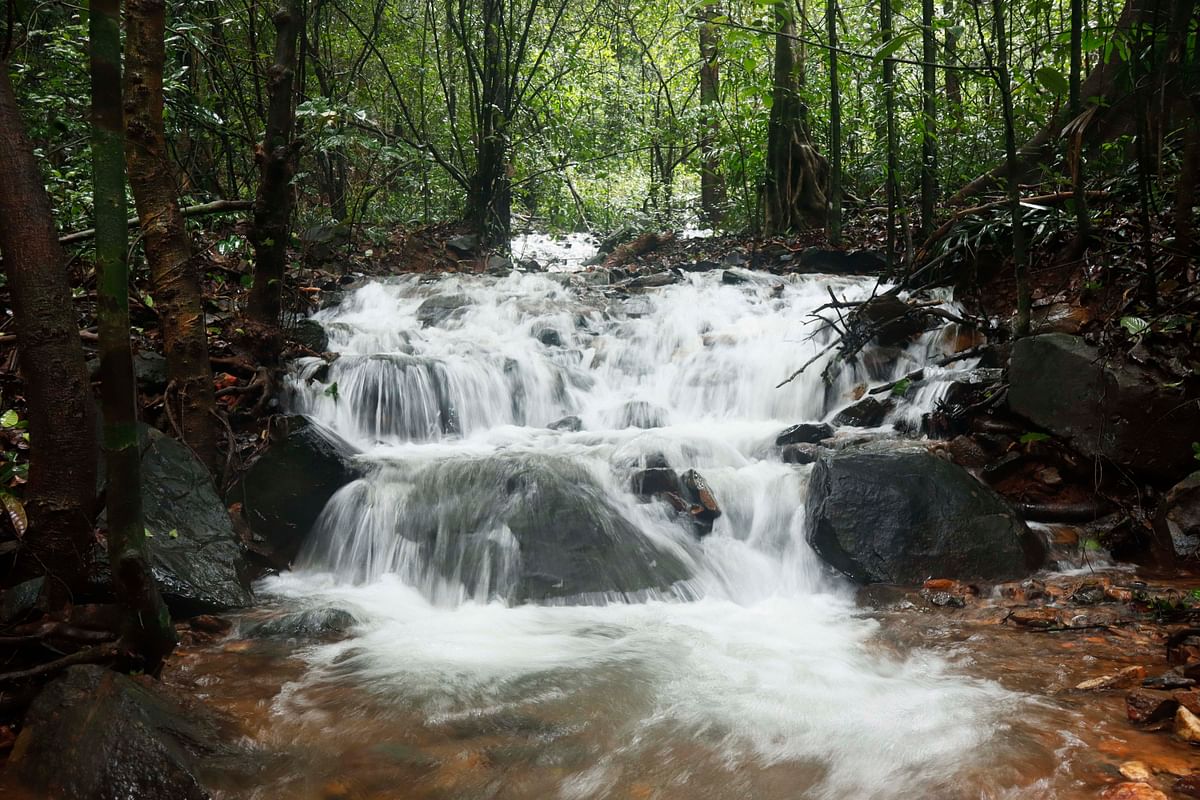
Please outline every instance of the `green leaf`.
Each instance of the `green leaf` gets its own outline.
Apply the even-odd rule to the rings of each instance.
[[[1034,443],[1049,440],[1051,437],[1047,434],[1039,432],[1028,432],[1020,437],[1019,442],[1025,444]]]
[[[20,420],[19,416],[15,410],[9,409],[4,412],[0,417],[0,426],[7,428],[12,428],[16,427]]]
[[[1139,337],[1150,331],[1150,323],[1139,317],[1131,316],[1121,317],[1120,324],[1131,336]]]
[[[896,36],[888,42],[884,44],[877,50],[873,56],[873,61],[878,62],[890,57],[898,51],[907,43],[920,33],[919,29],[915,28],[904,32]]]
[[[1054,94],[1061,95],[1068,93],[1069,89],[1069,81],[1060,71],[1050,66],[1043,66],[1036,71],[1035,74],[1039,82]]]
[[[177,529],[171,529],[168,533],[169,538],[174,539],[179,539],[179,534]]]
[[[154,536],[153,532],[147,527],[148,528],[144,528],[144,536],[147,538],[153,538]]]
[[[903,397],[911,386],[911,379],[905,378],[899,381],[892,387],[891,394],[897,397]]]
[[[324,395],[332,398],[335,402],[339,399],[338,387],[338,383],[335,381],[324,390]]]
[[[154,299],[151,294],[147,294],[144,299],[145,305],[153,309],[155,305]]]

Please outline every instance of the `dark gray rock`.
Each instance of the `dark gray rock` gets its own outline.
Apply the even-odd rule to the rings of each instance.
[[[127,798],[169,798],[173,800],[209,800],[214,794],[208,787],[228,773],[247,769],[245,756],[229,743],[240,736],[232,724],[200,706],[187,708],[148,682],[142,682],[95,665],[73,666],[44,688],[31,705],[8,769],[15,783],[35,796],[66,800],[123,800]]]
[[[1195,560],[1200,558],[1200,472],[1194,472],[1170,490],[1160,504],[1154,520],[1154,526],[1157,538],[1172,549],[1178,557]]]
[[[15,585],[4,591],[2,600],[0,600],[0,622],[7,624],[22,620],[34,610],[44,582],[44,577],[37,577]]]
[[[291,612],[259,619],[247,618],[239,624],[239,635],[248,638],[271,639],[319,639],[337,637],[346,634],[354,625],[356,621],[352,614],[342,609],[328,608]]]
[[[874,397],[868,396],[838,413],[832,421],[835,426],[848,426],[869,428],[881,425],[888,414],[894,407],[894,403],[890,398],[882,401]]]
[[[578,432],[583,430],[583,424],[581,419],[577,416],[572,415],[563,418],[551,423],[547,426],[550,430],[573,432]]]
[[[1065,440],[1084,455],[1106,459],[1129,470],[1160,479],[1176,480],[1195,466],[1191,444],[1200,440],[1200,415],[1198,398],[1181,387],[1170,388],[1150,371],[1134,363],[1120,363],[1101,357],[1099,351],[1078,337],[1057,333],[1023,338],[1014,345],[1010,368],[1008,402],[1012,410],[1032,423]]]
[[[798,443],[784,446],[779,453],[783,462],[800,465],[815,463],[824,449],[814,444]]]
[[[832,426],[826,423],[800,423],[786,429],[778,435],[775,441],[776,446],[781,447],[788,445],[802,443],[815,444],[834,435],[834,430]]]
[[[834,274],[878,274],[886,270],[886,260],[879,254],[872,251],[862,251],[846,252],[815,247],[810,247],[800,254],[800,267],[806,270]]]
[[[666,467],[651,467],[635,472],[631,480],[631,491],[636,495],[647,497],[663,493],[671,493],[682,496],[683,491],[679,476],[674,470]]]
[[[548,347],[563,347],[563,342],[561,336],[557,330],[548,327],[539,329],[534,333],[535,337],[544,345]]]
[[[422,302],[416,313],[418,319],[424,327],[436,326],[450,319],[460,316],[471,303],[470,299],[463,295],[438,295],[429,298]]]
[[[624,516],[586,469],[566,459],[527,454],[444,460],[417,474],[399,532],[430,553],[431,569],[459,578],[473,593],[481,590],[513,602],[538,601],[602,593],[634,594],[648,590],[663,590],[691,575],[682,557],[655,544]],[[519,552],[518,562],[500,571],[493,565],[509,562],[511,555],[493,538],[479,532],[506,529],[510,532]]]
[[[248,606],[254,601],[249,588],[249,569],[242,544],[234,529],[226,507],[219,496],[208,472],[187,447],[155,429],[139,425],[143,488],[142,497],[151,569],[166,602],[175,615],[185,616]],[[102,547],[97,549],[95,582],[102,587],[109,587],[107,556]]]
[[[806,538],[822,560],[860,583],[919,584],[932,577],[966,580],[1007,580],[1024,576],[1041,565],[1045,552],[1041,540],[1031,532],[1002,498],[958,466],[934,456],[923,447],[889,442],[859,446],[822,456],[812,471],[806,507]]]
[[[290,339],[318,353],[322,353],[328,350],[328,336],[323,326],[314,319],[305,319],[297,322],[290,332]]]
[[[138,386],[140,390],[146,393],[159,393],[164,391],[169,381],[165,356],[151,350],[144,350],[133,354],[133,363]],[[95,381],[99,377],[98,372],[100,365],[99,359],[95,358],[88,361],[89,373]]]
[[[750,282],[750,278],[746,275],[734,270],[727,269],[722,272],[722,283],[728,285],[738,285],[745,284]]]
[[[241,502],[243,517],[256,537],[258,548],[277,568],[287,568],[298,554],[312,526],[334,493],[357,477],[358,473],[352,464],[353,448],[333,433],[302,416],[276,417],[272,424],[270,444],[230,492],[230,502]]]
[[[506,273],[512,270],[513,262],[508,257],[497,254],[493,254],[488,258],[487,265],[487,271],[492,272]]]
[[[475,254],[480,245],[480,239],[478,235],[472,234],[465,234],[450,238],[446,243],[447,248],[462,256],[469,256]]]
[[[673,284],[678,282],[680,278],[676,273],[669,271],[663,271],[633,278],[628,285],[634,288],[657,288]]]

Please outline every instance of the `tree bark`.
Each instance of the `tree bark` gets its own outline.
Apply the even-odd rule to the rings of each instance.
[[[101,393],[104,412],[103,440],[106,463],[107,542],[114,590],[125,609],[124,638],[136,651],[145,672],[156,675],[176,642],[170,618],[148,566],[143,515],[136,403],[136,382],[130,345],[127,254],[128,242],[121,86],[120,0],[91,0],[89,30],[92,89],[92,143]]]
[[[895,76],[896,68],[895,61],[891,58],[885,58],[882,69],[884,100],[886,150],[885,191],[888,211],[887,262],[890,270],[895,270],[896,266],[897,245],[896,234],[898,187],[898,148],[896,122]],[[891,41],[894,35],[892,17],[892,0],[880,0],[880,20],[881,40],[885,44]]]
[[[1127,81],[1128,65],[1120,47],[1113,47],[1089,73],[1079,90],[1085,112],[1094,111],[1081,134],[1081,146],[1090,147],[1131,132],[1136,122],[1136,93]],[[1128,42],[1142,31],[1155,41],[1168,43],[1169,49],[1178,50],[1177,45],[1187,42],[1186,27],[1195,12],[1195,0],[1169,0],[1169,13],[1156,13],[1154,0],[1127,0],[1114,28],[1114,34]],[[1017,151],[1018,178],[1023,183],[1036,178],[1040,168],[1056,151],[1055,145],[1071,118],[1069,104]],[[1172,98],[1165,106],[1169,113],[1173,106],[1187,106],[1186,92],[1171,91],[1169,87],[1184,78],[1183,71],[1170,68],[1179,63],[1180,52],[1169,52],[1157,61],[1159,67],[1152,80],[1154,95]],[[981,193],[994,189],[1008,174],[1007,160],[998,164],[960,189],[949,202],[962,203]]]
[[[841,103],[838,63],[838,35],[837,28],[838,6],[837,0],[826,0],[826,23],[828,43],[830,102],[829,141],[830,149],[830,173],[828,230],[830,243],[835,247],[840,245],[842,222],[842,193],[843,189],[842,156]]]
[[[254,154],[261,174],[254,209],[254,220],[251,241],[255,251],[255,272],[247,312],[251,319],[268,326],[279,326],[282,307],[282,288],[286,267],[286,251],[290,234],[296,145],[293,139],[295,116],[293,90],[297,58],[297,42],[303,19],[300,0],[288,0],[274,15],[276,34],[275,60],[268,73],[268,108],[265,138]]]
[[[922,135],[921,194],[921,237],[925,239],[934,228],[937,198],[937,129],[936,82],[937,42],[933,26],[935,13],[934,0],[922,0],[922,30],[923,52],[922,85]]]
[[[163,125],[163,70],[165,58],[165,0],[127,0],[125,11],[126,27],[124,88],[123,94],[126,138],[126,166],[144,237],[144,245],[152,280],[155,305],[158,311],[169,380],[164,404],[180,438],[212,472],[218,468],[214,390],[199,275],[178,202],[176,183],[171,166]]]
[[[780,3],[775,8],[777,31],[775,46],[773,101],[769,119],[766,174],[762,190],[764,230],[768,235],[787,233],[809,228],[823,227],[826,221],[828,164],[814,149],[804,121],[806,114],[799,92],[793,39],[796,30],[794,14],[788,4]]]
[[[63,254],[57,240],[51,206],[31,143],[24,130],[6,62],[0,61],[0,200],[0,247],[19,339],[19,362],[29,414],[30,463],[25,505],[29,522],[16,571],[21,576],[46,575],[42,601],[52,609],[65,605],[85,583],[87,555],[92,542],[97,460],[94,408]]]
[[[699,28],[699,42],[701,59],[700,76],[700,97],[703,113],[700,135],[701,173],[701,206],[704,218],[710,227],[719,227],[723,221],[726,193],[724,180],[720,170],[720,159],[715,147],[718,130],[718,114],[717,107],[720,101],[719,61],[719,34],[717,26],[711,21],[719,15],[719,5],[711,0],[705,3],[703,11],[704,19]]]
[[[483,45],[479,73],[481,103],[475,167],[468,192],[467,220],[485,245],[503,244],[508,241],[511,228],[511,210],[512,192],[510,166],[508,162],[509,144],[508,124],[511,114],[512,99],[509,95],[510,69],[516,69],[507,64],[504,53],[503,0],[482,0]]]

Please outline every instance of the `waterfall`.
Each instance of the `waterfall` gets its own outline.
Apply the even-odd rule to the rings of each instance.
[[[729,762],[807,764],[809,783],[791,797],[903,797],[955,786],[955,755],[991,742],[1017,699],[995,686],[954,676],[933,656],[889,657],[868,645],[877,625],[854,608],[849,587],[822,567],[804,540],[803,505],[809,468],[783,463],[774,439],[790,424],[828,421],[869,387],[894,381],[950,352],[946,331],[930,331],[884,359],[863,359],[823,376],[836,331],[812,315],[831,298],[866,300],[876,288],[873,279],[740,273],[740,283],[715,271],[687,273],[676,284],[634,293],[609,285],[602,272],[392,278],[368,284],[315,317],[327,330],[336,361],[303,360],[293,372],[287,402],[353,444],[363,476],[333,496],[292,573],[268,580],[265,590],[301,607],[338,606],[359,621],[349,640],[310,649],[307,687],[349,679],[435,720],[512,708],[569,715],[597,703],[591,688],[619,676],[620,690],[597,715],[625,732],[628,741],[562,781],[562,797],[603,797],[620,775],[671,737],[701,736]],[[675,473],[696,470],[721,506],[709,533],[664,501],[634,495],[634,475],[665,463]],[[911,424],[934,406],[954,372],[930,368],[931,380],[893,410],[880,429],[848,431],[861,436],[889,435],[894,422]],[[816,361],[790,384],[775,387],[816,356]]]

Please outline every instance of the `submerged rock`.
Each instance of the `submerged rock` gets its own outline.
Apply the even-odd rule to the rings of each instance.
[[[667,410],[645,401],[630,401],[623,406],[621,410],[620,421],[617,427],[622,428],[634,427],[648,429],[667,426]]]
[[[1181,388],[1168,388],[1153,372],[1135,363],[1108,359],[1081,338],[1064,334],[1048,334],[1023,338],[1014,344],[1009,375],[1008,403],[1014,412],[1066,441],[1084,455],[1107,459],[1125,468],[1156,477],[1176,478],[1195,464],[1191,443],[1200,440],[1200,415],[1196,411],[1196,398]]]
[[[573,432],[578,432],[583,430],[583,424],[580,417],[572,415],[560,419],[551,423],[547,426],[550,430]]]
[[[227,770],[240,754],[226,742],[235,739],[233,727],[203,708],[185,708],[155,687],[96,665],[73,666],[39,693],[26,715],[23,729],[7,767],[16,785],[39,796],[65,800],[116,800],[120,798],[169,798],[173,800],[208,800],[213,796],[205,783]]]
[[[968,580],[1003,580],[1019,577],[1039,567],[1044,556],[1044,546],[1000,496],[959,467],[935,456],[923,447],[889,442],[850,448],[825,455],[817,463],[812,474],[806,508],[807,541],[827,563],[861,583],[919,584],[931,576]]]
[[[328,348],[328,336],[324,327],[314,319],[305,319],[299,321],[289,332],[290,339],[318,353],[325,352]]]
[[[470,299],[463,295],[437,295],[424,300],[417,309],[416,316],[423,327],[431,327],[436,326],[450,319],[461,315],[471,303]]]
[[[230,502],[241,502],[243,516],[256,538],[261,552],[277,568],[286,568],[298,554],[308,533],[334,493],[358,476],[350,460],[354,452],[351,446],[331,432],[303,416],[276,417],[271,426],[271,443],[246,472],[229,494]]]
[[[241,542],[208,472],[187,447],[153,428],[139,425],[142,477],[142,498],[151,568],[163,596],[173,613],[184,616],[247,606],[253,601],[248,582],[249,572]],[[95,552],[95,583],[106,590],[110,583],[107,554],[101,546]]]

